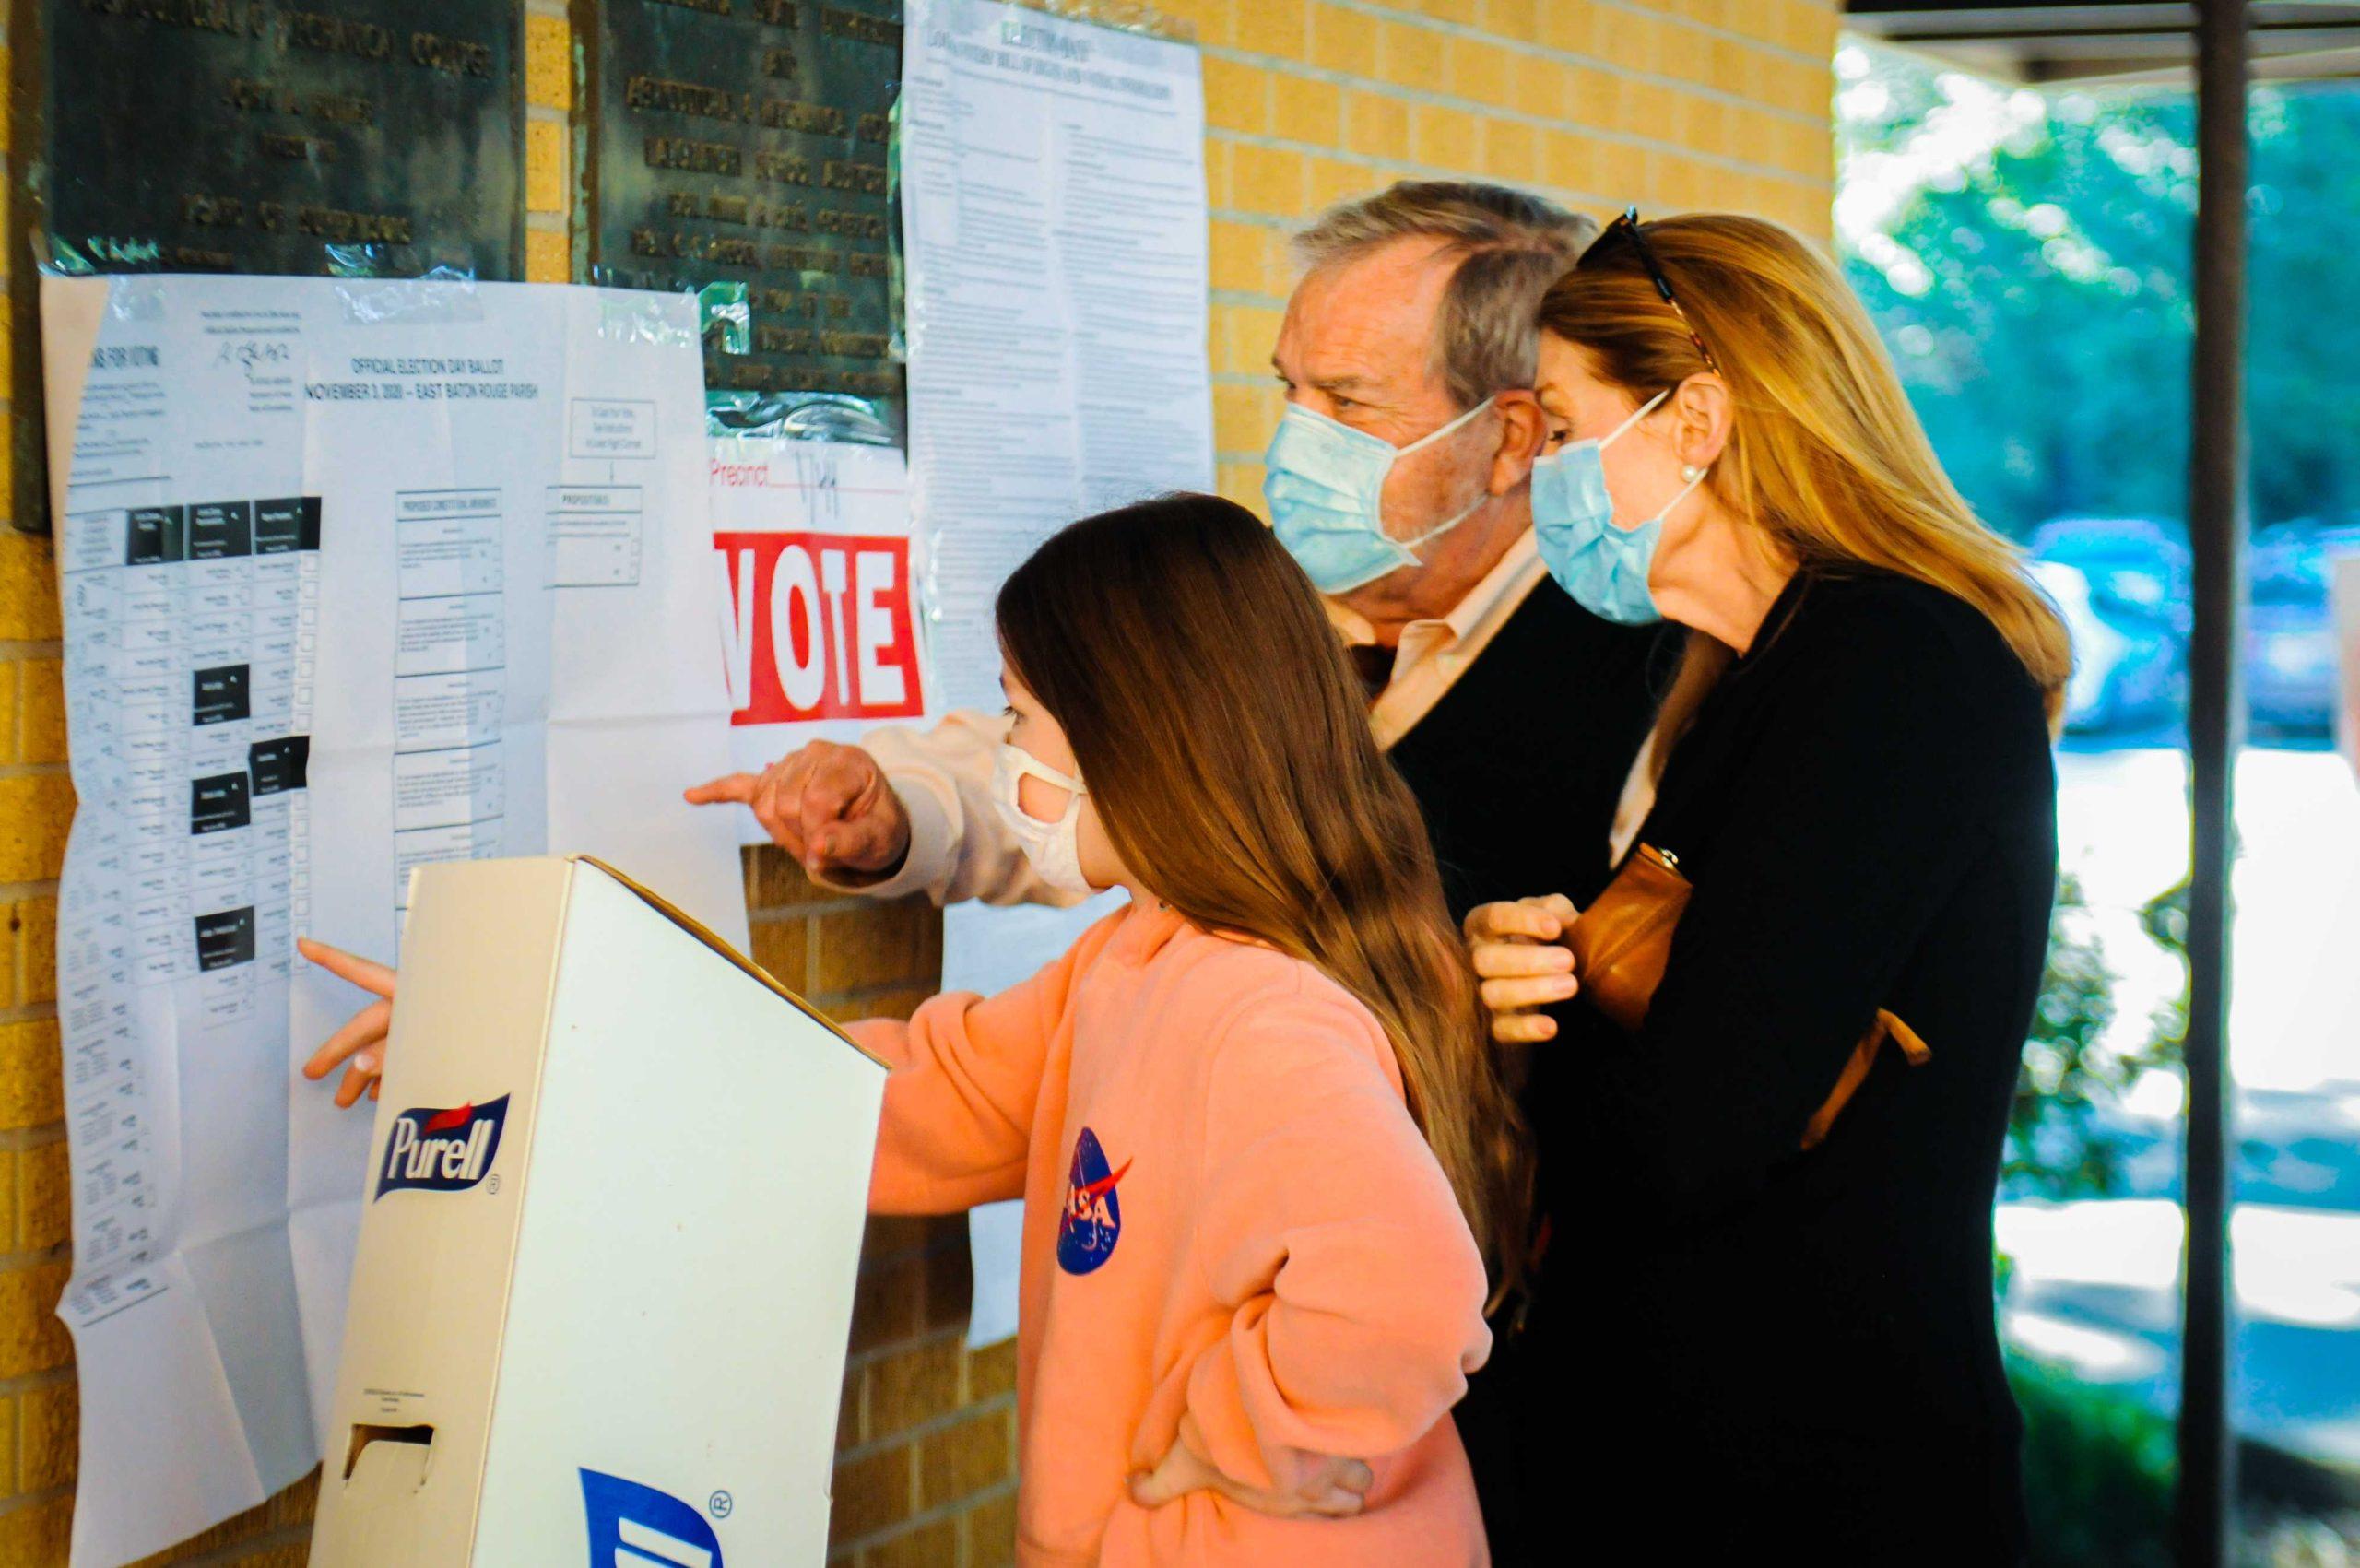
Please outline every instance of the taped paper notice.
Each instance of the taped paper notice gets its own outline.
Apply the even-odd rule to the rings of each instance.
[[[298,934],[395,959],[410,868],[441,860],[576,851],[605,855],[742,945],[740,873],[726,821],[674,803],[725,765],[726,695],[716,662],[694,306],[685,299],[583,289],[324,279],[142,277],[42,281],[75,819],[60,895],[59,979],[74,1184],[75,1273],[59,1310],[76,1338],[82,1410],[74,1564],[103,1568],[151,1554],[267,1498],[313,1467],[343,1325],[370,1122],[297,1076],[298,1064],[366,998],[294,955]]]

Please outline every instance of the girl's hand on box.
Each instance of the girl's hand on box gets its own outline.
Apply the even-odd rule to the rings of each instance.
[[[308,938],[297,938],[298,949],[306,960],[382,998],[368,1005],[336,1031],[303,1067],[304,1076],[314,1080],[324,1079],[341,1063],[347,1068],[334,1098],[337,1107],[350,1107],[365,1093],[372,1101],[378,1099],[396,981],[395,969]]]

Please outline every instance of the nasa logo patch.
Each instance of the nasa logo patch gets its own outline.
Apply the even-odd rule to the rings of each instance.
[[[1118,1241],[1123,1221],[1116,1187],[1132,1165],[1127,1160],[1120,1170],[1112,1170],[1095,1132],[1084,1126],[1077,1138],[1060,1222],[1056,1252],[1059,1267],[1069,1274],[1084,1276],[1106,1263]]]

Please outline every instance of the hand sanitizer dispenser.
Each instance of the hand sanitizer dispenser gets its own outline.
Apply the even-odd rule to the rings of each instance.
[[[311,1560],[316,1568],[747,1568],[823,1562],[835,1427],[884,1069],[796,997],[660,899],[595,861],[550,858],[435,864],[416,872]]]

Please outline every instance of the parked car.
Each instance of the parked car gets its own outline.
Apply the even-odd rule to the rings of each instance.
[[[2245,674],[2250,718],[2257,726],[2289,735],[2322,736],[2332,726],[2336,698],[2336,646],[2330,595],[2331,552],[2360,549],[2360,528],[2297,521],[2265,528],[2257,536],[2248,560],[2249,600],[2245,639]]]
[[[2079,569],[2059,562],[2034,560],[2029,572],[2058,607],[2067,624],[2074,650],[2074,667],[2066,690],[2066,722],[2068,729],[2082,733],[2105,727],[2110,674],[2123,660],[2130,648],[2130,640],[2098,615],[2092,601],[2088,580]]]
[[[2072,633],[2078,667],[2068,691],[2067,727],[2076,732],[2095,732],[2166,722],[2184,714],[2187,693],[2187,648],[2192,600],[2192,562],[2187,545],[2175,527],[2146,518],[2063,518],[2041,525],[2030,542],[2035,575],[2057,602]]]

